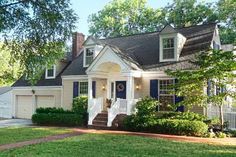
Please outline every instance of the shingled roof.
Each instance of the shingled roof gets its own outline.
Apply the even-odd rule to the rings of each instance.
[[[202,51],[206,51],[210,49],[210,45],[212,41],[216,26],[215,22],[210,24],[206,24],[176,29],[175,30],[181,34],[186,37],[186,41],[180,55],[180,60],[177,62],[159,62],[159,39],[160,31],[153,32],[149,33],[145,33],[119,37],[102,39],[93,40],[99,44],[107,45],[112,47],[119,56],[128,61],[135,64],[140,68],[147,71],[164,70],[170,67],[178,68],[182,68],[187,66],[190,67],[188,60],[188,56],[196,53]],[[61,76],[66,75],[86,75],[86,68],[83,67],[83,52],[81,52],[79,56],[63,71],[54,79],[49,79],[45,80],[44,74],[41,79],[35,86],[55,86],[62,85]],[[12,86],[29,86],[26,80],[20,79]]]

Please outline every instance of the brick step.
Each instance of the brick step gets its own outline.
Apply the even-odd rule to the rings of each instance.
[[[93,125],[98,125],[107,126],[107,121],[93,120],[93,124],[92,122]]]
[[[102,117],[96,116],[94,120],[99,121],[108,121],[108,117]]]
[[[108,127],[103,125],[88,125],[88,128],[91,129],[104,130],[114,130],[116,129],[112,127]]]

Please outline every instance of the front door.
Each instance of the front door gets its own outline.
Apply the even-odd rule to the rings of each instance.
[[[116,98],[126,99],[126,81],[116,81]]]

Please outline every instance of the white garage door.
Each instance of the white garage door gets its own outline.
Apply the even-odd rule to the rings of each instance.
[[[55,107],[55,105],[54,96],[36,96],[36,100],[37,108],[42,107],[44,108],[49,107]]]
[[[16,105],[17,103],[16,110],[16,117],[18,118],[31,119],[31,118],[33,111],[32,96],[17,96],[17,101]]]

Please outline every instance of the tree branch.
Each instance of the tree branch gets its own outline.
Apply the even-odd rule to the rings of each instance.
[[[29,0],[21,0],[16,2],[5,4],[0,6],[1,8],[5,8],[10,6],[15,5],[26,2],[27,1]]]

